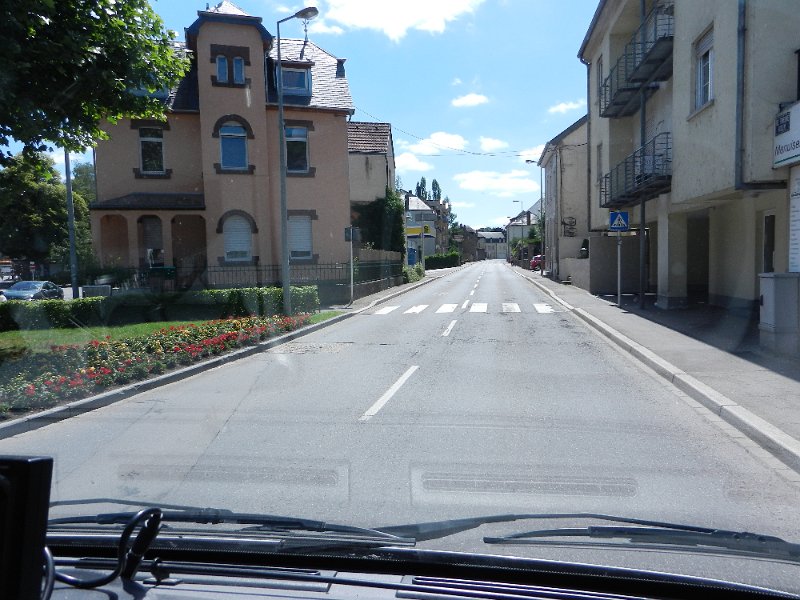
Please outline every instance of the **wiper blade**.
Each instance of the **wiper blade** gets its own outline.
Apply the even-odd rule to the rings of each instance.
[[[58,506],[94,504],[118,504],[141,507],[158,507],[162,509],[162,523],[231,524],[254,525],[239,531],[254,531],[288,533],[298,531],[331,534],[343,534],[348,537],[337,541],[356,541],[361,540],[379,543],[385,545],[414,545],[415,540],[380,530],[302,518],[253,513],[236,512],[227,509],[211,508],[167,504],[155,502],[136,502],[108,498],[62,501],[53,502],[50,506]],[[131,511],[115,512],[55,518],[48,521],[49,526],[81,524],[114,525],[127,523],[135,513]]]
[[[414,537],[418,541],[437,539],[479,527],[486,524],[511,522],[521,520],[564,519],[591,519],[679,530],[702,532],[714,530],[700,527],[616,516],[596,513],[512,513],[439,521],[376,528],[380,531],[400,536]]]
[[[543,538],[571,538],[580,537],[594,539],[621,539],[637,544],[671,545],[685,547],[695,547],[700,550],[711,549],[722,549],[739,553],[766,556],[800,562],[800,544],[785,541],[779,537],[748,532],[702,528],[686,528],[682,526],[675,527],[669,525],[650,527],[608,526],[594,526],[535,530],[499,537],[483,537],[486,544],[544,544]]]

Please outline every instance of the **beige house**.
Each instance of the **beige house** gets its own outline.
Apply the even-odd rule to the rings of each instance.
[[[796,0],[645,0],[601,0],[578,55],[587,66],[589,102],[588,163],[589,228],[593,236],[608,230],[608,209],[629,211],[632,228],[648,233],[636,240],[642,260],[642,286],[657,292],[657,305],[662,308],[680,307],[692,298],[752,314],[760,300],[759,273],[786,271],[788,260],[788,167],[773,168],[774,121],[783,103],[796,99],[799,12]]]
[[[572,278],[572,272],[581,268],[583,264],[578,261],[583,241],[588,238],[588,210],[586,189],[588,116],[584,116],[546,143],[538,164],[544,171],[545,188],[544,197],[545,235],[544,246],[545,268],[555,279],[566,280]]]
[[[226,1],[213,8],[199,11],[197,19],[186,30],[185,48],[191,58],[191,69],[177,88],[164,97],[169,113],[165,122],[125,120],[106,127],[111,139],[99,142],[96,148],[97,200],[90,206],[94,246],[101,262],[142,269],[161,266],[176,267],[178,286],[238,284],[252,282],[231,276],[231,272],[256,274],[257,282],[270,283],[280,280],[280,192],[275,41],[258,17],[250,16]],[[281,48],[285,101],[289,249],[292,265],[348,261],[348,246],[344,240],[344,229],[350,225],[350,202],[347,119],[354,111],[342,59],[338,59],[306,39],[283,39]]]
[[[387,123],[351,121],[347,123],[351,203],[356,204],[368,203],[385,196],[386,189],[394,190],[395,184],[395,166],[391,128],[391,124]]]

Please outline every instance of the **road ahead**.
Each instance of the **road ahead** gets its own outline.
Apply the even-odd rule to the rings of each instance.
[[[797,540],[798,491],[703,410],[619,352],[502,262],[490,261],[467,266],[347,320],[277,348],[42,429],[0,441],[0,453],[51,454],[57,458],[53,499],[112,497],[304,516],[373,526],[499,512],[593,511],[778,533]]]

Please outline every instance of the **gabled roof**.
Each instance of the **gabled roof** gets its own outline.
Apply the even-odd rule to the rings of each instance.
[[[311,70],[312,95],[309,97],[284,95],[284,104],[292,106],[306,106],[316,108],[342,110],[352,114],[354,111],[352,99],[344,70],[344,59],[339,59],[308,40],[281,38],[281,59],[283,63],[295,68],[307,65]],[[277,61],[277,44],[273,44],[269,51],[270,67],[268,71],[269,87],[268,102],[277,103],[273,66]]]
[[[424,201],[419,198],[415,196],[408,196],[408,211],[417,211],[434,212]]]
[[[239,24],[246,24],[254,27],[259,31],[265,49],[272,45],[273,36],[268,32],[262,23],[261,17],[251,16],[235,5],[227,0],[224,0],[213,8],[209,8],[197,11],[198,17],[185,31],[187,43],[190,49],[196,50],[196,41],[201,25],[205,22],[213,22]]]
[[[243,16],[251,16],[239,7],[228,0],[224,0],[216,6],[205,11],[204,12],[221,14],[225,14]]]
[[[367,122],[360,122],[350,121],[348,124],[348,151],[351,153],[365,153],[388,154],[390,148],[392,143],[391,138],[391,124],[387,123]]]

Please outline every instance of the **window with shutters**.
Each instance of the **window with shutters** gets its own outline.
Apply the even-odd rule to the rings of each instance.
[[[242,216],[234,215],[227,218],[223,225],[225,260],[232,262],[250,261],[252,257],[251,247],[252,239],[251,224]]]
[[[290,215],[288,218],[288,230],[290,258],[294,260],[309,260],[313,258],[312,247],[312,220],[310,215]]]

